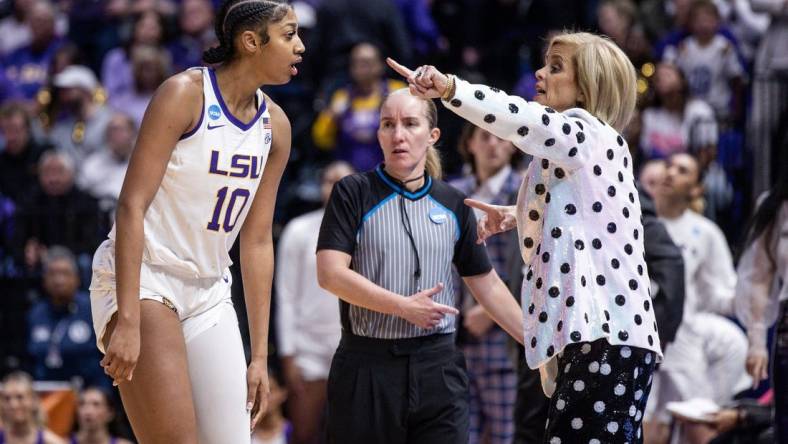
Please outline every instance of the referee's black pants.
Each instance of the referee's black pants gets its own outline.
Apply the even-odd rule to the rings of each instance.
[[[328,427],[329,443],[336,444],[435,444],[466,444],[468,440],[468,381],[463,354],[455,348],[453,334],[434,335],[418,338],[391,340],[362,337],[345,333],[333,358],[328,380]]]

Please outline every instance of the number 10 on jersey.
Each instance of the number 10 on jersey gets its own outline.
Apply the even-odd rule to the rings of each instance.
[[[222,228],[226,232],[232,231],[236,224],[240,215],[248,202],[250,195],[249,190],[241,188],[236,189],[231,192],[229,199],[227,199],[228,187],[224,187],[217,191],[217,200],[211,221],[207,225],[207,230],[218,231]],[[233,212],[237,202],[241,197],[243,200],[239,205],[238,212]],[[224,211],[223,223],[220,224],[221,216]],[[225,207],[225,201],[227,201],[226,210]]]

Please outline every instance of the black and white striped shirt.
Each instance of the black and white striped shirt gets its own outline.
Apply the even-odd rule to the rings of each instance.
[[[374,283],[388,290],[406,297],[443,282],[445,287],[432,300],[445,305],[456,306],[452,278],[452,265],[456,266],[460,276],[472,276],[490,272],[491,266],[485,248],[476,244],[476,223],[473,213],[463,202],[463,194],[445,183],[428,177],[424,185],[413,193],[401,187],[379,166],[373,171],[348,176],[336,184],[330,198],[321,226],[317,250],[327,249],[342,251],[352,256],[351,268]],[[389,339],[398,339],[453,332],[455,328],[455,316],[448,315],[433,329],[422,329],[397,316],[377,312],[340,301],[340,307],[343,329],[359,336]],[[408,223],[413,239],[413,244],[408,235]]]

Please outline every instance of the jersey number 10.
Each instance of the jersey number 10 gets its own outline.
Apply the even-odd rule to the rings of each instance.
[[[207,225],[207,229],[214,231],[219,231],[221,227],[226,232],[232,231],[236,224],[247,203],[250,196],[249,190],[241,188],[233,190],[229,199],[227,199],[228,187],[223,187],[217,193],[217,200],[213,214],[212,220]],[[234,218],[233,216],[235,204],[238,198],[244,198]],[[223,223],[220,225],[220,220],[224,209],[224,216]],[[227,206],[225,211],[225,200],[227,200]]]

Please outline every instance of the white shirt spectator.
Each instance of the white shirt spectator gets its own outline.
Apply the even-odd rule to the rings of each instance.
[[[734,292],[736,284],[736,275],[729,247],[722,231],[710,220],[690,210],[685,210],[682,215],[674,219],[660,218],[676,245],[681,248],[685,264],[685,281],[687,285],[684,309],[684,319],[688,319],[698,312],[709,312],[725,315],[732,315]]]
[[[277,294],[277,332],[281,356],[293,356],[306,381],[327,379],[332,357],[339,343],[341,335],[341,325],[337,298],[320,287],[317,281],[316,254],[317,241],[324,210],[320,209],[295,218],[285,227],[278,248],[275,285]]]
[[[106,198],[108,197],[117,200],[119,196],[128,165],[128,159],[120,158],[108,149],[100,149],[87,157],[81,166],[77,180],[78,187],[87,192],[97,199]]]
[[[729,83],[731,79],[738,77],[744,77],[744,70],[730,41],[717,33],[708,45],[702,47],[693,36],[686,37],[677,47],[673,46],[666,48],[663,60],[676,64],[681,69],[688,81],[690,93],[693,97],[700,98],[710,104],[715,111],[718,118],[727,118],[730,114],[732,93]]]
[[[729,248],[721,231],[713,222],[689,209],[675,219],[660,218],[675,243],[681,248],[685,264],[686,286],[684,314],[674,342],[665,350],[665,357],[659,372],[655,373],[655,384],[646,414],[649,418],[654,417],[661,422],[670,421],[665,409],[667,402],[703,398],[722,404],[731,401],[734,395],[749,386],[750,379],[745,370],[747,347],[746,338],[740,328],[720,314],[728,315],[732,313],[736,277]]]
[[[678,152],[686,152],[692,147],[716,145],[718,141],[718,128],[714,112],[706,102],[698,99],[689,99],[685,105],[683,114],[674,113],[663,107],[654,107],[646,108],[642,113],[642,125],[640,145],[641,149],[648,158],[664,158]]]
[[[20,48],[29,44],[31,40],[31,34],[30,29],[27,23],[17,21],[16,17],[12,15],[0,20],[0,33],[3,37],[0,41],[0,57],[5,56]]]

